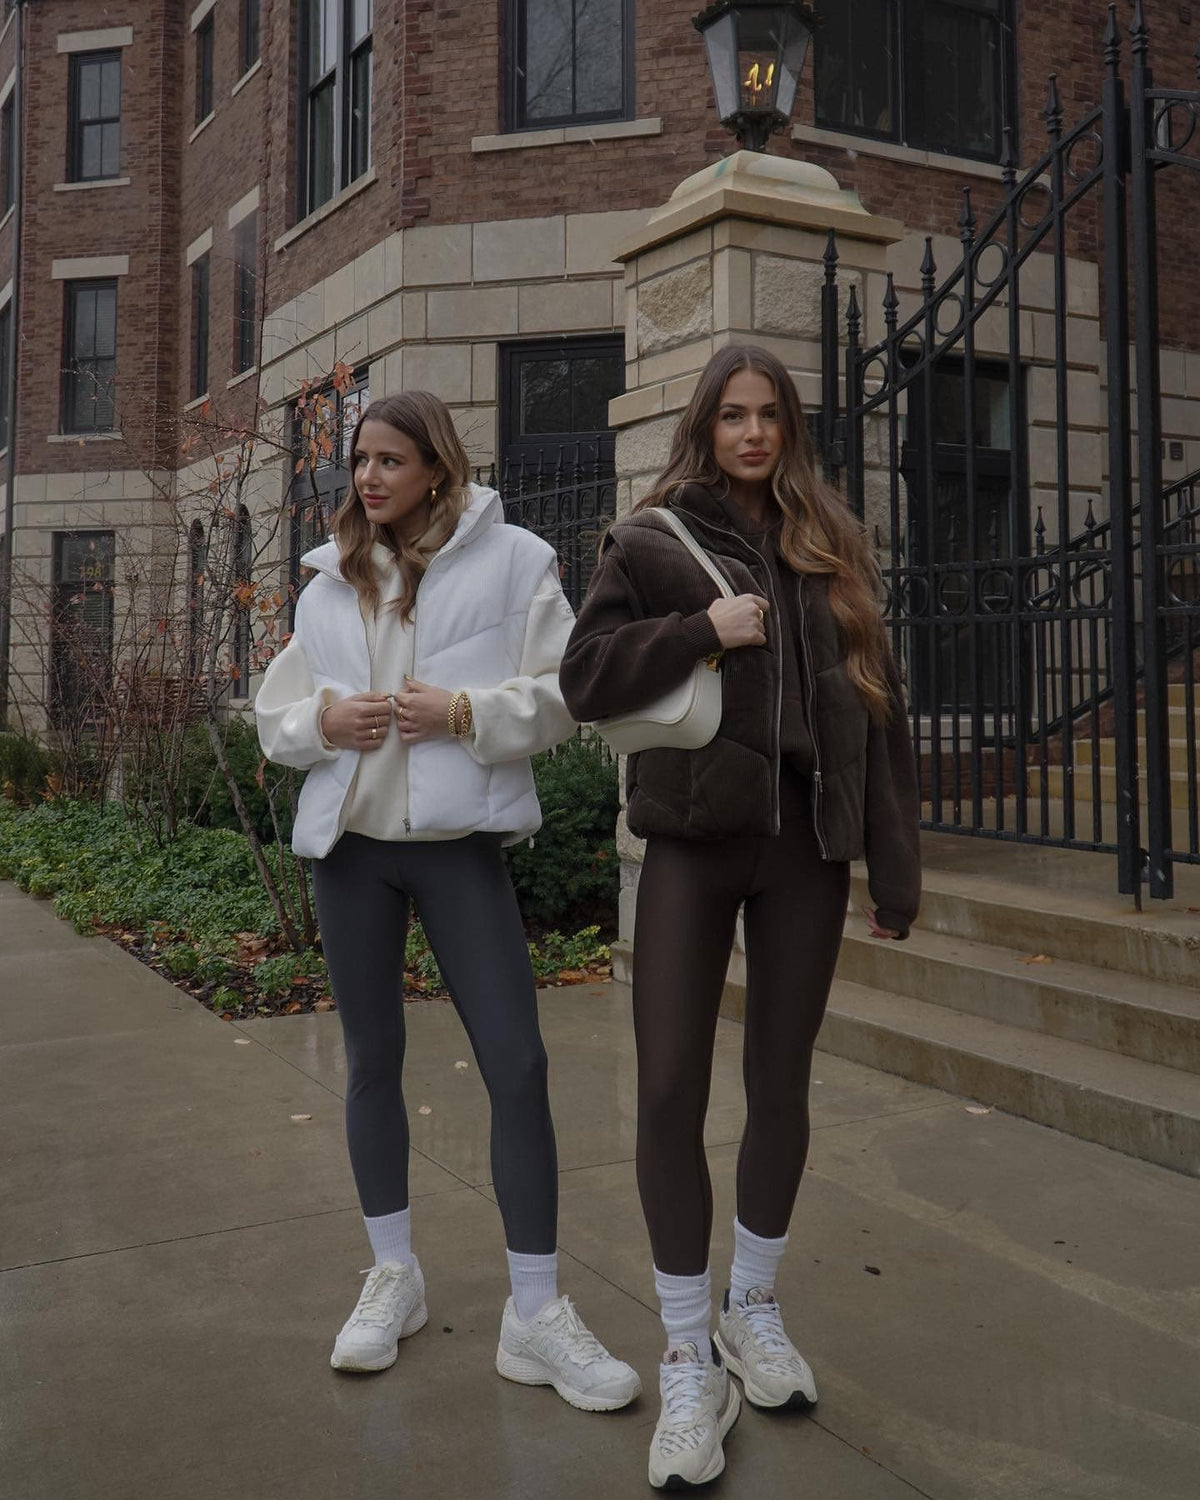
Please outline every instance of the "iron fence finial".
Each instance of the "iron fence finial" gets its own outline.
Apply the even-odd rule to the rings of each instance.
[[[1006,188],[1011,189],[1015,185],[1016,175],[1016,162],[1012,127],[1005,122],[1002,132],[1002,148],[999,162],[1002,172],[1002,177]]]
[[[1148,50],[1149,34],[1149,29],[1146,22],[1142,0],[1135,0],[1134,12],[1130,28],[1133,54],[1144,57]]]
[[[1122,43],[1120,29],[1117,19],[1117,7],[1115,3],[1111,3],[1108,8],[1108,19],[1104,35],[1105,64],[1114,72],[1119,68]]]
[[[894,273],[888,271],[887,276],[887,283],[883,303],[885,315],[885,322],[889,332],[894,333],[897,323],[899,300],[894,283]]]
[[[1048,80],[1046,104],[1044,114],[1048,132],[1052,139],[1056,139],[1061,135],[1063,120],[1063,107],[1057,81],[1057,73],[1051,73]]]
[[[836,243],[836,235],[834,229],[829,229],[826,247],[823,258],[825,277],[827,282],[832,282],[836,276],[836,270],[839,258]]]
[[[963,205],[958,221],[960,233],[964,246],[969,246],[974,238],[975,220],[972,212],[971,199],[971,191],[969,187],[963,187],[962,192]]]
[[[934,291],[936,274],[936,264],[932,249],[932,236],[925,236],[925,250],[920,269],[923,295],[926,301],[931,299]]]

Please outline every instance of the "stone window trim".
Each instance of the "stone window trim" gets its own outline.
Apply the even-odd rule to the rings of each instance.
[[[258,374],[258,366],[254,365],[229,379],[226,383],[226,388],[232,390]]]
[[[312,213],[300,221],[274,242],[274,251],[280,252],[333,214],[353,198],[377,182],[377,169],[372,165],[364,174],[323,204]]]
[[[16,69],[14,68],[9,73],[2,86],[0,86],[0,107],[6,104],[15,87],[16,79]]]
[[[189,32],[194,33],[200,26],[215,7],[216,0],[200,0],[192,11],[189,23]]]
[[[54,433],[46,435],[44,441],[49,444],[65,444],[69,443],[77,445],[82,442],[108,442],[123,441],[123,434],[119,431],[108,431],[104,432],[80,432]]]
[[[126,26],[57,34],[57,53],[62,54],[107,50],[132,45],[134,37],[134,27]]]
[[[192,144],[203,131],[207,129],[211,124],[215,118],[215,109],[197,124],[191,133],[188,138],[188,145]]]
[[[200,395],[193,398],[183,405],[182,412],[187,413],[198,409],[211,400],[210,392],[206,391]]]
[[[0,312],[12,301],[13,284],[11,277],[0,290]]]
[[[962,157],[908,146],[851,133],[827,129],[817,125],[797,124],[792,127],[792,139],[798,143],[828,146],[852,151],[859,155],[902,163],[931,167],[995,181],[1003,180],[1003,170],[998,164],[971,157]]]
[[[235,229],[240,223],[258,210],[260,205],[260,187],[256,184],[252,189],[230,207],[227,214],[227,227],[231,230]]]
[[[471,143],[472,153],[480,153],[529,149],[567,144],[586,143],[601,140],[656,136],[663,134],[664,126],[662,117],[645,117],[638,119],[602,122],[591,125],[566,126],[516,131],[473,137]]]
[[[64,281],[106,279],[129,274],[129,255],[76,257],[52,260],[51,279]]]
[[[211,251],[213,246],[213,229],[209,227],[193,240],[187,247],[185,254],[185,264],[189,267],[203,256]]]
[[[125,176],[124,177],[108,178],[75,182],[67,182],[54,184],[53,191],[57,193],[72,192],[125,187],[131,185],[132,178]]]
[[[263,64],[261,55],[233,85],[231,91],[231,97],[237,96],[240,92],[256,75],[262,71]]]
[[[5,212],[0,220],[0,231],[6,226],[15,213],[15,202]]]

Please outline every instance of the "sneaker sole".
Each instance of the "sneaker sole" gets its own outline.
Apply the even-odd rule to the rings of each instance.
[[[817,1403],[800,1390],[794,1390],[782,1399],[777,1399],[757,1386],[747,1377],[743,1364],[730,1349],[718,1330],[713,1336],[713,1340],[730,1372],[742,1382],[746,1399],[755,1409],[765,1411],[794,1410],[804,1412],[812,1410]]]
[[[551,1386],[562,1399],[579,1410],[595,1412],[615,1411],[627,1406],[641,1394],[640,1379],[630,1394],[618,1397],[600,1397],[573,1390],[547,1371],[545,1366],[537,1361],[508,1353],[501,1344],[497,1349],[496,1364],[497,1372],[506,1379],[528,1386]]]
[[[423,1301],[414,1308],[401,1328],[396,1346],[374,1360],[358,1359],[351,1357],[339,1357],[335,1350],[330,1359],[331,1368],[344,1372],[357,1373],[376,1373],[390,1368],[398,1359],[398,1342],[420,1331],[428,1321],[427,1305]]]
[[[726,1403],[718,1422],[718,1445],[716,1454],[707,1469],[692,1480],[677,1474],[670,1474],[661,1483],[655,1480],[651,1472],[648,1477],[652,1487],[669,1491],[676,1491],[698,1487],[711,1483],[724,1471],[726,1461],[723,1445],[735,1426],[741,1414],[742,1407],[741,1398],[735,1386],[730,1381]]]

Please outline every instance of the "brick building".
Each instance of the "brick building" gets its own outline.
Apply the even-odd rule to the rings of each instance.
[[[731,149],[715,118],[703,47],[690,23],[698,0],[453,0],[7,0],[0,44],[0,102],[7,205],[0,241],[0,351],[15,317],[15,364],[0,365],[0,412],[15,398],[5,493],[14,569],[69,599],[79,578],[119,576],[123,538],[154,524],[180,476],[198,469],[187,425],[215,413],[231,427],[284,417],[305,382],[322,381],[339,361],[355,373],[345,401],[404,385],[434,389],[453,407],[473,461],[484,466],[581,443],[603,463],[611,449],[608,403],[645,374],[625,368],[626,281],[615,255],[680,181]],[[944,265],[956,252],[963,185],[982,216],[1001,201],[1002,124],[1011,122],[1019,161],[1035,160],[1044,141],[1045,74],[1055,68],[1068,123],[1099,97],[1107,7],[1099,0],[1042,8],[1012,0],[849,0],[827,4],[790,129],[770,149],[824,165],[874,213],[902,220],[906,235],[889,253],[901,291],[913,291],[927,233]],[[1183,232],[1164,249],[1162,300],[1176,345],[1200,348],[1200,305]],[[1190,11],[1165,3],[1152,9],[1161,82],[1193,80]],[[1073,284],[1090,339],[1100,337],[1095,238],[1082,214],[1070,222]],[[13,673],[43,702],[53,622],[42,618],[13,629]],[[250,511],[277,508],[293,465],[277,454],[255,460]],[[336,447],[319,477],[322,502],[331,504],[347,480]],[[1200,467],[1190,416],[1180,418],[1177,474]],[[23,29],[21,171],[14,174],[18,30]],[[1167,209],[1181,229],[1194,218],[1195,191],[1185,182]],[[1100,461],[1080,467],[1080,496],[1103,496]],[[291,524],[278,537],[281,569],[308,531]],[[1179,397],[1191,394],[1179,359]]]

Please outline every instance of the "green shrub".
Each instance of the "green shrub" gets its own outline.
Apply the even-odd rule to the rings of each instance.
[[[599,940],[600,926],[594,925],[583,929],[570,937],[556,931],[548,932],[539,944],[529,943],[530,956],[535,978],[540,980],[555,977],[564,970],[579,971],[594,963],[607,963],[611,957],[609,947]]]
[[[237,1010],[243,1004],[243,997],[231,988],[225,987],[220,987],[212,995],[209,1002],[216,1013]]]
[[[252,980],[261,993],[268,998],[277,998],[287,993],[296,977],[312,978],[324,975],[326,970],[323,958],[313,950],[302,954],[289,953],[266,959],[257,964],[252,971]]]
[[[161,956],[164,965],[173,978],[188,978],[196,975],[200,964],[200,955],[193,945],[182,943],[177,943],[169,946],[164,950]]]
[[[258,837],[265,843],[275,842],[275,830],[271,820],[268,792],[273,795],[282,839],[291,839],[292,815],[285,784],[288,773],[285,768],[265,763],[253,725],[241,716],[232,716],[222,726],[224,749]],[[199,827],[243,831],[225,780],[218,766],[204,723],[190,727],[184,740],[181,788],[183,815]],[[261,765],[263,784],[258,781]]]
[[[527,842],[508,850],[509,866],[524,917],[561,928],[593,923],[615,928],[619,887],[619,863],[614,842],[618,807],[617,765],[599,739],[576,737],[549,754],[534,758],[534,774],[544,822],[531,847]]]
[[[51,751],[29,738],[15,733],[0,733],[0,794],[23,806],[40,800],[50,789],[49,781],[59,773],[58,760]]]

